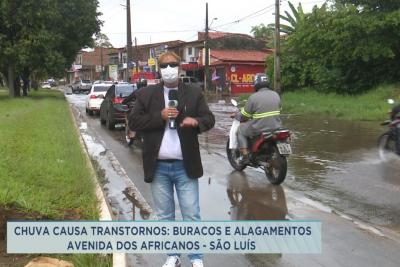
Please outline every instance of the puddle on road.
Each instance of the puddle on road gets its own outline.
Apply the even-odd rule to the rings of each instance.
[[[285,220],[288,213],[285,194],[282,186],[277,186],[267,183],[261,185],[248,178],[244,173],[234,171],[227,178],[228,183],[226,189],[228,198],[230,202],[231,206],[229,213],[231,220]]]
[[[400,224],[400,158],[385,163],[380,160],[376,147],[377,137],[387,129],[379,126],[379,122],[354,122],[316,116],[309,116],[305,117],[294,115],[281,116],[285,126],[292,130],[293,135],[292,146],[294,154],[288,160],[289,170],[285,184],[292,188],[302,191],[309,197],[362,220],[376,224],[397,228]],[[210,107],[216,117],[216,124],[214,129],[200,136],[201,146],[208,150],[225,156],[225,146],[232,119],[229,118],[229,114],[235,111],[235,107],[222,103],[211,103]]]

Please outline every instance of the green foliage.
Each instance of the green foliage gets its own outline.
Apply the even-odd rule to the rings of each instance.
[[[261,24],[257,26],[253,26],[251,29],[251,33],[253,33],[254,37],[257,38],[265,40],[273,39],[274,37],[274,29],[273,25],[269,24],[270,25],[266,26],[262,23]]]
[[[94,43],[95,47],[112,48],[114,48],[113,47],[107,35],[103,33],[97,33],[95,37]]]
[[[7,67],[11,65],[16,67],[17,76],[22,74],[29,75],[34,73],[40,76],[46,74],[53,76],[59,76],[73,61],[77,52],[83,47],[93,45],[92,35],[98,31],[101,23],[98,18],[100,14],[97,12],[98,0],[71,0],[67,1],[61,0],[43,0],[39,1],[31,0],[2,0],[0,3],[0,70],[7,78]]]
[[[281,24],[280,27],[280,31],[287,34],[290,34],[296,31],[301,25],[304,22],[305,18],[305,14],[302,7],[301,3],[300,2],[296,10],[293,4],[289,1],[288,3],[292,13],[291,15],[288,11],[284,11],[285,15],[280,15],[280,18],[285,21],[289,23],[289,25],[285,24]]]
[[[264,40],[266,43],[267,48],[273,48],[274,32],[274,27],[271,23],[267,26],[263,25],[265,24],[261,24],[257,26],[253,26],[251,29],[251,33],[253,33],[254,37],[261,40]]]
[[[105,255],[101,254],[74,254],[72,259],[75,267],[111,267],[113,266],[112,259],[112,254]]]
[[[368,11],[392,11],[398,9],[400,9],[400,1],[396,0],[336,0],[337,3],[343,4],[347,4],[356,5],[354,6],[360,7],[364,10]]]
[[[248,38],[241,36],[226,36],[228,37],[217,39],[210,39],[209,44],[210,48],[215,49],[230,49],[235,50],[239,49],[258,50],[263,49],[265,48],[265,44],[266,43],[261,40],[256,40],[252,38]]]
[[[281,60],[282,64],[281,69],[283,86],[287,89],[294,89],[302,87],[311,87],[321,91],[343,93],[359,93],[383,82],[396,82],[400,77],[400,9],[384,12],[378,12],[374,11],[366,12],[353,5],[336,5],[329,7],[325,5],[319,8],[315,7],[311,13],[307,14],[301,27],[288,37],[282,51]],[[273,69],[271,62],[267,62],[269,70]]]

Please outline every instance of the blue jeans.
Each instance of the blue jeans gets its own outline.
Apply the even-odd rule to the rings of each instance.
[[[174,189],[175,186],[183,220],[188,221],[200,221],[199,190],[198,180],[189,178],[187,175],[182,161],[177,160],[172,162],[158,161],[153,181],[152,180],[151,187],[154,204],[154,210],[160,221],[161,220],[175,221],[175,212]],[[188,254],[189,260],[202,259],[202,254]],[[181,256],[175,253],[176,254],[167,254],[170,256]]]

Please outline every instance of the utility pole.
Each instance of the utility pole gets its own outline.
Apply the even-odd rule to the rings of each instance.
[[[205,67],[205,74],[204,72],[205,78],[205,88],[204,88],[206,92],[211,89],[210,86],[210,81],[211,77],[210,77],[209,58],[209,34],[208,15],[208,3],[206,3],[206,18],[205,37],[205,41],[204,45],[205,49],[205,63],[204,61]]]
[[[126,9],[127,7],[127,70],[126,81],[129,81],[130,74],[130,64],[132,61],[132,44],[131,29],[131,25],[130,0],[127,0]]]
[[[135,60],[136,58],[135,62],[136,68],[136,73],[140,72],[139,71],[139,55],[137,45],[137,39],[135,36],[135,55],[136,53]]]
[[[101,43],[100,46],[100,51],[101,67],[101,75],[100,79],[103,80],[105,80],[104,76],[104,72],[103,59],[103,43]]]
[[[281,85],[280,64],[280,0],[274,0],[276,1],[275,6],[275,27],[274,54],[274,87],[275,91],[279,94],[281,94]]]

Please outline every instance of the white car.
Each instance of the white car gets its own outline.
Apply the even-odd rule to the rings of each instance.
[[[87,94],[86,103],[86,113],[90,115],[90,116],[94,114],[94,112],[98,112],[100,109],[101,104],[108,89],[112,86],[111,84],[101,83],[95,83],[97,84],[93,84],[88,95]]]
[[[44,82],[41,87],[47,89],[51,89],[51,86],[49,82]]]

